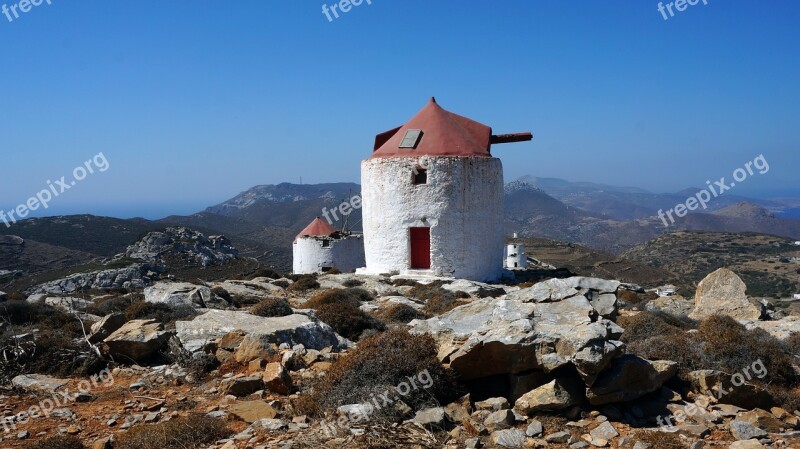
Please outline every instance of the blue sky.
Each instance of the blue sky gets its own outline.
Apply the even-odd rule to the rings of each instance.
[[[800,60],[800,3],[790,0],[713,0],[690,7],[665,22],[653,1],[475,1],[371,0],[330,23],[322,13],[322,1],[292,0],[73,1],[51,0],[10,22],[0,15],[0,162],[0,209],[11,209],[102,150],[111,169],[91,176],[53,201],[45,214],[90,213],[151,218],[195,212],[259,183],[359,181],[359,160],[369,156],[375,134],[406,122],[434,94],[443,107],[492,126],[497,133],[532,130],[533,142],[496,147],[494,152],[504,160],[506,181],[526,174],[640,187],[659,192],[676,191],[725,175],[763,153],[772,170],[736,187],[736,194],[758,196],[800,196],[797,170],[800,165]]]

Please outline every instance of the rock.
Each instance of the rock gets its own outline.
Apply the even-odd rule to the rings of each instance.
[[[11,380],[12,385],[23,390],[34,393],[38,392],[53,393],[60,388],[68,384],[70,380],[64,379],[60,379],[44,375],[36,374],[27,374],[25,375],[18,375]]]
[[[684,424],[686,423],[677,425],[677,434],[683,435],[691,437],[704,438],[712,433],[709,428],[703,425],[699,424]]]
[[[527,439],[526,434],[517,429],[506,429],[493,432],[491,435],[491,440],[494,445],[497,446],[510,449],[522,449],[524,446]]]
[[[515,423],[515,414],[510,410],[501,410],[493,412],[484,420],[484,424],[489,431],[494,431],[509,428]]]
[[[225,308],[229,306],[227,302],[213,293],[210,288],[183,282],[158,282],[144,290],[145,301],[149,303],[164,304],[174,307],[221,308]]]
[[[729,422],[729,429],[734,437],[740,440],[745,440],[756,439],[768,436],[767,432],[746,421],[737,419]]]
[[[739,380],[740,373],[734,376],[714,370],[697,370],[689,373],[688,377],[694,390],[702,394],[716,398],[720,403],[733,405],[747,409],[756,408],[769,408],[775,405],[775,401],[768,391],[754,384],[746,382],[746,376]]]
[[[443,407],[434,407],[421,410],[416,413],[412,421],[420,425],[428,427],[443,427],[445,422],[445,415]]]
[[[248,423],[252,423],[264,419],[271,419],[277,417],[277,411],[264,401],[257,400],[255,401],[248,401],[236,402],[229,407],[230,414]]]
[[[458,307],[443,315],[426,320],[415,320],[410,323],[412,334],[431,334],[437,342],[439,359],[460,374],[463,379],[470,380],[496,375],[518,374],[534,370],[552,371],[572,364],[589,385],[597,375],[615,356],[620,354],[625,345],[611,338],[621,329],[609,321],[596,318],[596,312],[587,299],[581,295],[555,302],[541,303],[525,303],[514,300],[483,299]]]
[[[140,287],[144,287],[152,282],[152,277],[147,275],[152,271],[161,271],[161,268],[148,264],[136,263],[124,268],[97,271],[86,273],[80,273],[68,276],[64,278],[38,285],[29,290],[27,294],[48,294],[52,295],[65,294],[72,294],[80,290],[113,289]]]
[[[288,424],[282,420],[278,419],[262,419],[253,423],[252,426],[255,429],[262,429],[268,432],[273,432],[286,429],[288,428]]]
[[[89,337],[89,342],[93,344],[97,344],[101,342],[110,335],[124,325],[127,321],[127,319],[123,313],[113,313],[104,317],[99,321],[95,323],[91,326],[91,333]]]
[[[620,435],[619,434],[610,422],[606,421],[599,425],[589,432],[593,442],[597,442],[601,440],[606,442],[610,442],[614,438]]]
[[[239,397],[247,396],[263,389],[264,385],[261,376],[249,376],[247,377],[236,377],[223,380],[221,386],[223,393]]]
[[[369,403],[365,403],[361,404],[349,404],[338,407],[337,412],[338,415],[345,418],[349,421],[353,422],[368,421],[375,410],[373,406]]]
[[[544,411],[554,411],[563,410],[580,403],[583,399],[583,387],[580,381],[576,379],[571,379],[563,378],[554,380],[525,394],[515,402],[515,410],[524,415],[530,415],[535,412]]]
[[[292,388],[292,379],[281,363],[278,362],[268,363],[263,373],[263,381],[265,386],[269,391],[280,394],[285,395],[289,394]]]
[[[240,363],[245,364],[256,359],[272,359],[278,354],[274,344],[269,341],[269,337],[253,334],[248,334],[241,341],[234,353],[234,358]]]
[[[484,410],[497,411],[501,410],[510,409],[510,403],[506,398],[502,397],[497,397],[495,398],[490,398],[483,401],[475,402],[475,408],[478,410]]]
[[[733,442],[729,445],[729,449],[763,449],[764,447],[758,440],[754,439],[749,439],[751,440]]]
[[[259,336],[265,341],[278,345],[285,342],[291,346],[302,344],[307,348],[321,350],[329,346],[338,349],[349,347],[351,343],[337,335],[329,326],[303,314],[295,314],[283,317],[258,317],[245,312],[235,311],[211,310],[197,317],[191,321],[176,321],[177,335],[185,348],[192,352],[200,350],[208,340],[220,338],[232,331],[238,329],[251,336]]]
[[[462,279],[458,279],[442,286],[443,289],[455,292],[460,291],[465,292],[476,298],[485,298],[489,297],[496,298],[505,295],[506,291],[502,288],[489,285],[489,284]]]
[[[763,321],[744,321],[743,324],[750,330],[757,328],[759,328],[765,331],[777,339],[781,340],[785,340],[795,333],[800,333],[800,316],[790,315],[777,320]]]
[[[545,436],[545,441],[549,443],[557,443],[555,444],[562,443],[560,444],[567,443],[571,438],[571,434],[566,431],[560,431],[555,433],[551,434]]]
[[[43,304],[69,313],[75,311],[83,311],[92,304],[92,302],[84,299],[71,297],[47,297],[43,299]]]
[[[140,362],[161,349],[173,334],[163,330],[163,325],[154,320],[134,320],[128,322],[115,331],[104,340],[103,345],[105,352],[119,361],[131,361]]]
[[[695,296],[695,310],[690,314],[690,318],[698,320],[717,314],[722,314],[730,316],[738,320],[758,320],[765,314],[764,305],[751,303],[746,296],[746,285],[732,270],[721,268],[706,276],[699,284]]]
[[[762,409],[757,408],[753,410],[739,413],[736,420],[748,422],[755,426],[768,432],[777,433],[783,432],[787,425],[773,414]]]
[[[588,389],[587,396],[591,405],[599,405],[617,402],[626,402],[636,399],[660,389],[666,381],[673,377],[677,372],[677,363],[670,361],[657,361],[651,362],[634,355],[625,355],[613,361],[607,369],[602,372],[594,384]]]
[[[616,293],[621,284],[619,281],[613,280],[607,280],[598,278],[582,277],[573,277],[565,279],[568,286],[581,290],[593,290],[601,293]]]
[[[542,435],[543,431],[543,426],[541,422],[535,419],[532,419],[526,430],[526,435],[529,437],[538,437]]]
[[[229,280],[215,283],[214,286],[221,288],[237,299],[244,302],[254,303],[273,296],[273,295],[281,293],[284,289],[268,282],[266,278],[258,278],[251,281]]]
[[[694,308],[694,304],[692,300],[677,296],[662,296],[648,302],[645,306],[645,310],[652,312],[662,312],[676,316],[688,316]]]
[[[508,294],[507,299],[512,300],[516,300],[524,302],[543,302],[560,301],[578,295],[579,291],[568,284],[565,280],[554,278],[535,284],[531,287],[519,290]]]
[[[125,256],[129,258],[138,259],[154,262],[161,261],[165,254],[180,254],[183,260],[190,260],[205,267],[213,265],[222,265],[237,257],[238,252],[227,238],[223,236],[207,236],[184,227],[170,227],[163,231],[150,232],[137,242],[127,248]]]

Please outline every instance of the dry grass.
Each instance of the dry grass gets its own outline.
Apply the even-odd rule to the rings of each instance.
[[[416,410],[429,406],[448,403],[460,396],[461,392],[453,372],[442,367],[437,357],[436,344],[430,336],[412,336],[405,330],[397,328],[363,339],[357,347],[335,362],[325,377],[316,382],[312,392],[295,405],[303,413],[319,416],[323,411],[334,409],[345,404],[364,403],[381,394],[427,370],[431,380],[429,388],[418,387],[402,398],[404,402]],[[375,418],[394,420],[400,418],[395,410],[387,407],[376,412]]]
[[[383,322],[349,303],[327,303],[319,306],[316,310],[316,314],[319,319],[333,328],[338,334],[343,336],[348,339],[355,341],[359,340],[364,332],[369,330],[382,331],[386,328]]]
[[[74,436],[55,436],[39,441],[30,443],[25,446],[25,449],[85,449],[85,447],[81,441],[81,440]]]
[[[145,424],[134,426],[126,433],[120,434],[114,445],[114,449],[180,449],[205,447],[219,439],[226,437],[230,432],[222,420],[203,415],[197,414],[156,424]]]
[[[286,300],[279,298],[268,298],[263,300],[251,308],[249,312],[254,315],[264,317],[281,317],[291,315],[293,314],[293,310]]]
[[[424,313],[406,304],[395,303],[387,305],[378,310],[375,314],[376,317],[386,323],[392,323],[407,324],[415,319],[426,319],[427,317]]]
[[[655,449],[685,449],[686,447],[678,435],[670,433],[655,431],[641,431],[634,434],[634,439],[650,445],[648,446]]]

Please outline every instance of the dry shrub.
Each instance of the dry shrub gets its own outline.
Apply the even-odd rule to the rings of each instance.
[[[64,435],[51,437],[40,441],[30,443],[25,446],[25,449],[85,449],[85,447],[81,441],[81,440],[74,436]]]
[[[796,356],[800,356],[800,332],[796,332],[791,334],[784,342],[787,349],[790,353]]]
[[[427,302],[422,311],[429,315],[440,315],[467,303],[463,301],[459,301],[459,298],[467,298],[471,297],[467,293],[458,291],[454,292],[445,289],[441,286],[448,283],[445,281],[435,281],[426,285],[419,284],[415,286],[410,290],[409,295],[415,298]]]
[[[291,285],[290,284],[287,280],[279,279],[281,280],[277,280],[270,283],[272,284],[285,289],[289,287]]]
[[[705,343],[706,353],[706,365],[716,364],[718,370],[729,373],[740,372],[752,366],[755,361],[760,359],[766,368],[768,373],[762,381],[769,384],[775,383],[783,386],[793,386],[796,378],[792,365],[793,360],[786,352],[786,346],[766,332],[761,329],[748,330],[734,319],[727,316],[711,316],[700,323],[698,335]]]
[[[622,341],[627,343],[640,341],[652,337],[662,337],[678,333],[682,333],[686,328],[681,325],[680,321],[674,319],[667,314],[644,311],[635,315],[618,317],[617,323],[626,330],[622,336]]]
[[[260,278],[279,279],[283,277],[280,273],[272,269],[262,267],[257,270],[253,273],[247,276],[247,280],[252,280],[256,278]]]
[[[191,317],[198,315],[196,311],[192,306],[180,306],[174,307],[161,303],[149,303],[144,301],[140,301],[133,304],[126,308],[124,312],[128,320],[154,319],[160,323],[167,323]]]
[[[351,288],[355,287],[359,287],[364,285],[364,282],[357,279],[349,279],[341,284],[345,287]]]
[[[385,326],[383,322],[361,310],[357,307],[347,303],[335,304],[337,303],[329,303],[319,306],[316,310],[316,314],[319,319],[332,327],[338,334],[343,336],[348,339],[355,341],[359,340],[364,331],[370,330],[379,331],[385,330]]]
[[[424,313],[406,304],[396,303],[380,308],[375,314],[376,317],[386,323],[396,323],[407,324],[415,319],[426,319],[427,317]]]
[[[349,288],[344,291],[361,302],[369,302],[375,299],[372,293],[371,293],[365,289],[361,288]]]
[[[410,335],[407,330],[396,328],[362,340],[357,347],[335,361],[326,376],[317,381],[310,395],[297,403],[296,407],[303,413],[318,416],[323,412],[347,404],[366,403],[404,382],[410,384],[409,378],[419,379],[418,375],[427,371],[431,381],[428,388],[423,388],[417,379],[418,388],[414,389],[400,399],[415,410],[439,404],[447,404],[458,398],[462,393],[453,371],[443,368],[437,357],[437,345],[429,335]],[[389,406],[376,411],[374,418],[394,420],[400,418],[397,411]]]
[[[114,313],[122,313],[130,306],[135,303],[143,300],[143,296],[140,294],[129,294],[127,295],[105,298],[96,300],[87,308],[87,312],[93,314],[100,316],[105,316]]]
[[[289,303],[285,299],[277,298],[268,298],[263,300],[251,308],[249,312],[254,315],[264,317],[281,317],[291,315],[294,313]]]
[[[305,276],[297,277],[291,280],[295,281],[286,289],[294,292],[304,292],[310,290],[316,289],[320,287],[319,283],[314,276],[304,275]]]
[[[649,445],[649,447],[660,449],[685,449],[685,445],[677,434],[657,431],[641,431],[634,434],[634,439]]]
[[[402,279],[395,279],[392,284],[396,287],[405,286],[418,287],[423,285],[414,280],[408,279],[404,279],[400,278]]]
[[[220,286],[216,286],[211,289],[211,292],[217,296],[223,299],[229,303],[233,304],[239,307],[241,306],[238,300],[232,296],[229,292]]]
[[[302,306],[307,309],[318,309],[320,306],[334,304],[341,305],[347,304],[358,308],[361,304],[360,298],[352,293],[353,288],[348,290],[342,289],[329,289],[314,296]]]
[[[120,434],[114,445],[115,449],[180,449],[205,447],[209,444],[229,435],[229,431],[223,421],[206,415],[196,414],[156,424],[145,424],[134,426],[124,434]]]

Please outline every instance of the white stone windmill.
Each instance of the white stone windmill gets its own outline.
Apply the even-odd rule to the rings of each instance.
[[[497,279],[502,273],[504,254],[504,188],[502,162],[491,154],[491,144],[532,140],[531,133],[495,136],[490,127],[442,109],[433,99],[405,125],[378,135],[370,158],[362,162],[362,190],[366,267],[358,272],[369,274],[396,272],[410,274],[451,277],[485,281]]]

